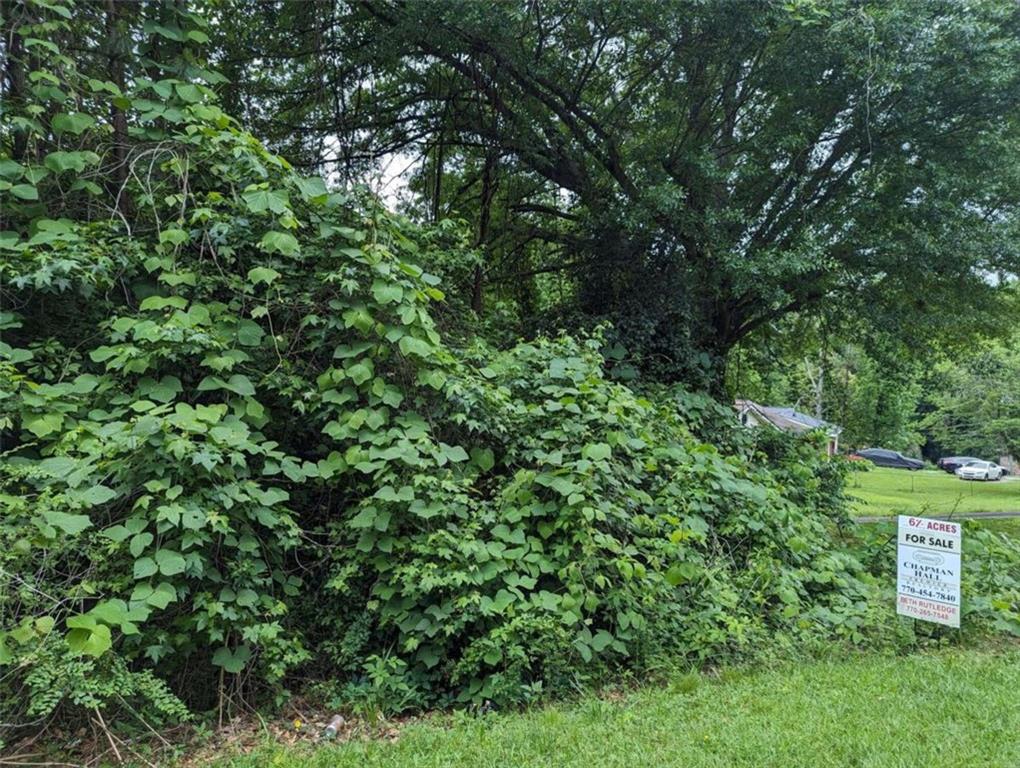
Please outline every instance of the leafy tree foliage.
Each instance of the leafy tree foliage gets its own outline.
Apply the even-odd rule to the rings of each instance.
[[[563,2],[481,4],[464,0],[426,2],[298,3],[239,9],[259,31],[224,32],[223,43],[234,61],[254,43],[278,66],[239,79],[235,92],[270,136],[305,161],[358,173],[370,160],[401,151],[421,154],[420,171],[413,185],[423,214],[467,216],[486,257],[469,287],[480,310],[482,289],[519,300],[525,328],[549,323],[577,325],[608,317],[637,363],[656,378],[719,386],[725,353],[748,334],[792,312],[812,312],[833,304],[924,345],[951,324],[987,326],[998,293],[987,275],[1015,273],[1016,109],[1020,92],[1017,7],[1006,0],[963,4],[896,2],[867,6],[846,2]]]
[[[1007,345],[989,344],[957,363],[943,363],[933,371],[926,389],[926,412],[921,425],[934,441],[946,454],[973,455],[997,460],[1000,456],[1020,456],[1020,402],[1017,385],[1020,375],[1020,360],[1015,349]]]
[[[751,399],[768,405],[791,406],[841,427],[840,444],[846,449],[879,446],[912,452],[923,442],[918,417],[924,390],[920,365],[901,344],[891,343],[888,334],[874,335],[868,340],[870,352],[860,343],[846,341],[842,334],[822,340],[818,338],[819,329],[803,323],[786,323],[780,333],[753,335],[732,351],[728,368],[727,387],[736,397]],[[951,358],[944,353],[939,357],[947,365]]]

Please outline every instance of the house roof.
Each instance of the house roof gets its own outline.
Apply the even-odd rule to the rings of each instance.
[[[736,400],[735,405],[740,412],[753,411],[760,419],[770,423],[777,428],[785,432],[802,433],[821,428],[831,435],[837,435],[842,431],[841,427],[802,413],[792,408],[784,407],[764,406],[749,400]]]

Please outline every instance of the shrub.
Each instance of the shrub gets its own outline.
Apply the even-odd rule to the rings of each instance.
[[[326,613],[368,615],[374,620],[356,626],[358,648],[389,648],[407,664],[405,675],[420,689],[465,702],[524,700],[536,688],[562,691],[611,667],[640,667],[666,653],[706,659],[745,653],[777,630],[862,640],[869,621],[870,579],[853,555],[832,550],[822,484],[801,499],[788,496],[784,474],[773,474],[747,454],[726,455],[694,436],[682,416],[688,396],[675,391],[650,400],[605,377],[598,338],[586,342],[565,338],[521,344],[501,354],[482,349],[449,374],[444,399],[428,417],[440,437],[441,452],[427,457],[432,466],[395,460],[377,470],[378,490],[351,507],[347,517],[332,525],[331,577],[326,586],[338,602]],[[825,477],[824,461],[810,448],[797,454],[809,473]],[[343,642],[332,656],[337,664],[356,664],[358,656]]]
[[[45,706],[18,693],[29,680],[63,675],[65,657],[80,656],[88,677],[138,675],[136,690],[151,693],[144,668],[156,669],[193,707],[206,708],[219,696],[245,694],[255,682],[275,682],[308,656],[299,631],[286,618],[301,591],[301,514],[336,486],[338,498],[364,490],[373,470],[371,429],[397,429],[419,443],[428,442],[421,419],[401,403],[419,389],[442,388],[443,376],[429,365],[448,359],[425,307],[441,296],[432,277],[396,251],[421,257],[398,223],[369,200],[328,192],[321,179],[301,177],[219,110],[212,91],[217,75],[189,64],[190,82],[174,77],[135,80],[128,91],[82,77],[71,60],[46,45],[35,62],[47,71],[30,99],[3,112],[6,157],[0,163],[5,230],[0,241],[4,340],[0,347],[0,429],[4,429],[0,489],[4,510],[0,538],[0,663],[14,669],[0,679],[0,720],[83,700],[83,690],[46,691]],[[123,161],[100,154],[113,129],[101,116],[114,107],[124,113],[133,140]],[[132,171],[116,195],[129,201],[130,219],[105,206],[113,166],[122,162]],[[60,5],[43,5],[46,20],[16,29],[22,37],[54,32],[70,13]],[[338,479],[347,470],[367,478],[347,487]],[[343,455],[333,449],[350,437],[354,446]],[[104,663],[111,653],[128,665]]]

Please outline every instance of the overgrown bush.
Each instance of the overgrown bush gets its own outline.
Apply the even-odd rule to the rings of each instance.
[[[145,675],[153,667],[193,706],[201,708],[281,676],[309,655],[286,613],[302,592],[299,514],[324,504],[326,513],[364,491],[377,467],[368,456],[382,442],[368,433],[381,427],[442,455],[413,411],[414,393],[443,388],[443,374],[431,366],[449,360],[424,306],[442,295],[414,260],[417,248],[374,203],[328,193],[321,179],[300,177],[221,112],[209,87],[218,77],[193,62],[181,66],[189,78],[138,79],[126,93],[114,84],[85,79],[54,46],[36,43],[46,68],[33,71],[31,98],[8,105],[4,115],[2,278],[4,340],[0,348],[0,426],[4,431],[0,483],[5,512],[0,535],[0,663],[7,665],[0,706],[6,722],[80,701],[80,692],[31,697],[31,679],[74,653],[98,659],[113,653],[131,664],[117,673]],[[67,8],[36,4],[41,21],[17,27],[27,44],[66,26]],[[119,109],[130,125],[131,144],[124,159],[100,155],[113,129],[101,116]],[[110,179],[122,162],[130,170],[112,195]],[[346,471],[366,476],[362,484],[339,481]],[[181,38],[186,27],[154,31]]]
[[[817,431],[799,435],[792,435],[773,429],[754,430],[755,447],[763,453],[773,475],[782,485],[787,496],[797,504],[829,519],[843,529],[851,523],[849,500],[845,493],[846,481],[850,473],[863,469],[857,464],[839,456],[832,457],[828,460],[818,460],[826,451],[828,439],[822,432]]]
[[[529,696],[539,686],[565,689],[609,666],[640,666],[665,653],[717,659],[746,651],[779,629],[860,640],[867,621],[868,577],[852,556],[832,551],[824,510],[810,499],[790,500],[780,479],[747,456],[725,454],[696,438],[681,417],[685,395],[665,392],[654,402],[605,377],[598,338],[584,344],[567,338],[522,344],[500,354],[486,351],[449,378],[438,433],[464,447],[449,450],[449,468],[438,463],[426,472],[395,460],[381,477],[382,487],[352,508],[348,519],[333,524],[332,577],[326,587],[339,598],[328,614],[349,628],[332,650],[337,663],[355,665],[373,648],[388,648],[405,663],[408,680],[421,691],[452,692],[459,701],[515,700]],[[345,613],[374,618],[359,623]]]

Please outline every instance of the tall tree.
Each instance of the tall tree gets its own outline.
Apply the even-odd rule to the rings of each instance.
[[[1015,161],[1020,97],[1020,14],[1014,2],[995,0],[967,4],[906,0],[867,5],[847,0],[823,3],[560,0],[482,4],[465,0],[318,3],[315,15],[301,4],[281,3],[262,13],[290,19],[287,46],[268,32],[265,44],[281,75],[263,74],[250,98],[286,118],[281,125],[308,147],[329,147],[307,161],[333,161],[344,169],[399,151],[429,155],[433,183],[420,185],[427,210],[482,218],[484,155],[500,156],[500,177],[519,179],[501,191],[516,223],[504,248],[488,248],[490,283],[556,272],[570,283],[562,298],[538,297],[566,312],[555,317],[586,324],[606,317],[643,368],[657,377],[718,386],[726,352],[751,332],[791,312],[809,312],[838,301],[849,312],[867,312],[877,324],[900,323],[921,342],[944,327],[943,316],[952,306],[952,322],[987,320],[998,287],[988,276],[1013,274],[1018,260],[1012,228],[1020,184]],[[460,174],[454,185],[442,182],[445,173]],[[457,186],[472,193],[458,201]]]

